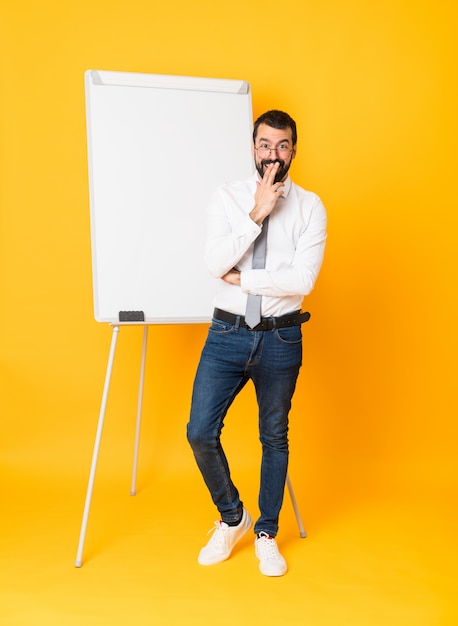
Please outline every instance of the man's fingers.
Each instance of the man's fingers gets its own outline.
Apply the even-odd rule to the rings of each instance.
[[[272,185],[275,178],[275,176],[280,165],[278,162],[274,162],[276,163],[268,163],[266,171],[262,179],[262,183],[260,183],[265,185],[263,186],[270,186]]]
[[[275,176],[280,165],[278,162],[276,162],[272,164],[269,164],[268,168],[267,181],[270,185],[272,185],[275,178]]]

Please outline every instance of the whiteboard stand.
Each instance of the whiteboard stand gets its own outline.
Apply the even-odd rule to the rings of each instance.
[[[131,488],[130,495],[132,496],[136,495],[136,482],[138,461],[139,445],[140,437],[141,419],[143,395],[144,381],[148,334],[148,327],[146,324],[144,327],[140,373],[140,379],[139,386],[137,407],[136,426],[133,464]]]
[[[90,508],[91,504],[101,440],[112,373],[114,360],[119,332],[119,324],[113,324],[112,336],[106,372],[96,435],[92,458],[82,521],[75,565],[77,569],[81,567]],[[148,325],[144,325],[139,383],[137,405],[136,426],[134,450],[134,455],[130,496],[136,495],[136,486],[142,410],[148,334]],[[296,518],[301,538],[307,537],[302,521],[289,474],[287,474],[286,482]]]
[[[75,562],[75,567],[81,567],[89,513],[92,497],[98,459],[109,391],[118,335],[119,335],[119,325],[114,324],[105,379],[97,430],[92,459],[90,474],[88,484],[81,528],[77,554]],[[130,495],[136,495],[136,482],[141,423],[141,417],[143,400],[144,380],[147,347],[148,329],[148,325],[144,325],[141,362],[137,405],[136,426],[132,478]]]
[[[75,562],[75,567],[81,567],[82,563],[82,556],[84,545],[89,513],[92,497],[94,482],[99,452],[109,390],[119,329],[119,325],[114,325],[113,330],[105,379],[97,429],[87,490],[84,509],[79,541],[77,555]]]
[[[307,534],[304,528],[301,517],[293,489],[289,473],[287,474],[286,482],[294,511],[299,529],[301,539],[302,538],[306,538]]]

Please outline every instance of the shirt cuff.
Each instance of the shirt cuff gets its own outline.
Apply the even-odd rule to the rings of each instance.
[[[268,272],[264,269],[255,269],[253,270],[245,270],[241,272],[241,288],[243,292],[255,295],[265,295],[270,286],[270,281]]]

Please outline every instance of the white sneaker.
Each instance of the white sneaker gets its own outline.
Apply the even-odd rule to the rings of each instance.
[[[247,511],[243,509],[242,519],[239,525],[235,526],[230,526],[222,521],[216,521],[214,528],[210,530],[213,534],[206,546],[201,549],[198,558],[198,562],[202,565],[211,565],[226,560],[230,555],[234,546],[246,533],[250,528],[252,524],[252,519]]]
[[[281,576],[287,572],[287,565],[284,557],[280,554],[275,538],[270,537],[267,533],[261,532],[255,541],[255,552],[260,562],[259,566],[261,573],[267,576]]]

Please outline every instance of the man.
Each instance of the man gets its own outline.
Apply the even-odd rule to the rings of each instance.
[[[302,358],[301,325],[310,315],[300,313],[303,297],[311,292],[322,264],[326,235],[326,214],[321,199],[291,182],[288,172],[296,153],[297,134],[295,121],[284,112],[274,110],[261,115],[255,123],[253,133],[253,154],[257,173],[248,180],[223,185],[217,191],[210,204],[207,242],[205,256],[211,274],[221,279],[215,301],[216,308],[195,378],[187,435],[198,466],[221,517],[207,545],[200,551],[198,562],[203,565],[215,564],[228,558],[235,544],[251,527],[252,521],[231,478],[228,462],[222,447],[220,438],[224,418],[235,397],[250,379],[254,382],[259,410],[259,427],[262,455],[259,500],[260,515],[254,526],[255,548],[261,572],[268,576],[282,576],[288,569],[276,543],[279,514],[282,505],[288,464],[288,416]],[[265,260],[252,267],[255,240],[267,229]],[[252,300],[261,300],[262,320],[252,322],[247,309]]]

